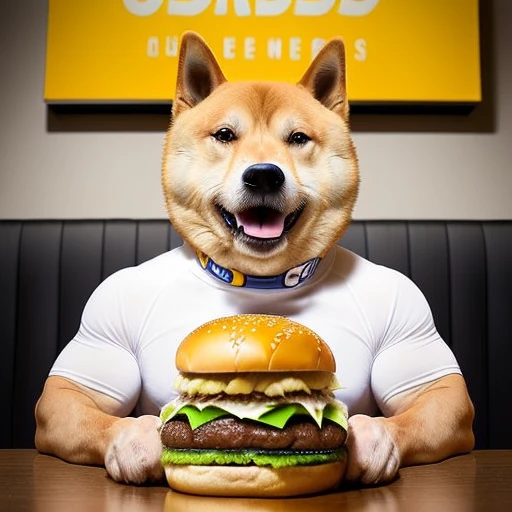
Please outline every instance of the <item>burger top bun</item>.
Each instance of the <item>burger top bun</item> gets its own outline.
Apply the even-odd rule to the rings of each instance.
[[[333,355],[327,344],[312,330],[288,318],[279,316],[254,314],[241,314],[217,319],[204,324],[189,334],[182,342],[178,348],[176,356],[176,367],[180,372],[207,373],[290,371],[323,371],[334,372],[336,368]]]

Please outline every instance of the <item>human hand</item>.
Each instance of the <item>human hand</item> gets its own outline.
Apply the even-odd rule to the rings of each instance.
[[[365,484],[380,484],[389,482],[395,477],[400,466],[400,455],[395,442],[386,427],[383,418],[374,418],[364,415],[355,415],[349,418],[348,435],[347,440],[348,458],[346,474],[346,479],[352,481],[359,481]]]
[[[159,430],[161,423],[160,419],[155,416],[146,415],[136,418],[130,417],[119,419],[113,427],[113,434],[105,452],[105,466],[109,474],[114,480],[126,483],[141,484],[148,481],[157,481],[163,479],[164,471],[161,462],[162,447]]]

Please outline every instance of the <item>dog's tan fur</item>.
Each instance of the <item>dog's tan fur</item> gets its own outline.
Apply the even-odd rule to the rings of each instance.
[[[190,34],[184,40],[172,123],[166,138],[162,178],[168,212],[174,227],[187,242],[223,266],[258,275],[276,275],[311,258],[324,255],[335,243],[349,224],[359,185],[358,163],[348,124],[348,104],[346,95],[343,45],[340,40],[334,40],[323,49],[298,84],[256,82],[232,83],[226,80],[212,54],[198,36]],[[235,211],[242,172],[253,163],[270,162],[280,167],[286,175],[285,213],[290,213],[302,205],[307,205],[298,222],[278,247],[270,251],[258,252],[236,241],[220,216],[215,206],[219,202]],[[212,133],[224,126],[232,128],[238,136],[237,140],[227,145],[212,139]],[[313,140],[303,147],[291,146],[286,140],[292,132],[305,132]],[[205,75],[211,86],[204,89]]]
[[[170,219],[185,241],[223,266],[254,275],[276,275],[313,257],[321,256],[333,246],[349,224],[359,184],[357,159],[349,131],[343,43],[339,39],[328,43],[311,65],[297,85],[259,82],[231,83],[226,80],[209,48],[196,34],[184,35],[180,55],[177,92],[173,108],[173,121],[166,138],[162,179]],[[474,442],[472,427],[474,413],[464,380],[459,374],[448,376],[396,396],[388,404],[382,419],[357,414],[349,419],[347,478],[368,483],[382,483],[393,479],[400,466],[437,461],[445,457],[472,449]],[[105,465],[114,480],[138,483],[164,477],[160,462],[161,444],[157,430],[160,420],[153,416],[130,418],[125,404],[61,377],[49,377],[36,409],[37,428],[36,445],[39,450],[73,462]],[[282,169],[286,180],[285,191],[280,198],[280,206],[285,214],[306,206],[295,226],[267,251],[236,239],[216,207],[218,203],[235,212],[240,207],[240,175],[248,166],[261,162],[273,163]],[[212,136],[222,127],[229,127],[238,137],[226,145]],[[306,144],[290,144],[289,135],[294,132],[306,132],[311,140]]]

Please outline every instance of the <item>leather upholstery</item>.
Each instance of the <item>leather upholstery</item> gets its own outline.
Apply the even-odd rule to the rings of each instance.
[[[120,268],[137,264],[181,244],[181,240],[166,220],[130,220],[12,221],[0,221],[0,412],[0,448],[18,448],[33,447],[34,427],[34,406],[53,360],[78,328],[81,312],[89,295],[103,279]],[[396,269],[411,277],[423,291],[429,301],[438,329],[454,351],[464,372],[477,413],[475,428],[478,448],[512,448],[512,441],[508,433],[511,418],[510,400],[512,349],[512,221],[354,221],[340,243],[370,260]]]

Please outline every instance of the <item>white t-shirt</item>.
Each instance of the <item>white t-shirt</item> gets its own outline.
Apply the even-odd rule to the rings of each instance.
[[[419,289],[405,276],[395,271],[372,263],[341,247],[334,247],[321,262],[312,278],[293,289],[263,290],[240,288],[221,282],[203,269],[191,248],[185,245],[137,266],[121,270],[106,279],[94,292],[86,305],[78,332],[58,357],[50,373],[68,378],[119,400],[123,405],[123,412],[129,414],[135,406],[137,414],[158,414],[161,407],[173,397],[174,391],[176,349],[182,339],[201,324],[219,317],[244,313],[259,313],[284,315],[313,329],[328,343],[336,359],[338,379],[343,388],[335,393],[347,404],[350,413],[376,414],[390,398],[399,393],[449,374],[460,372],[456,359],[435,328],[428,304]]]

